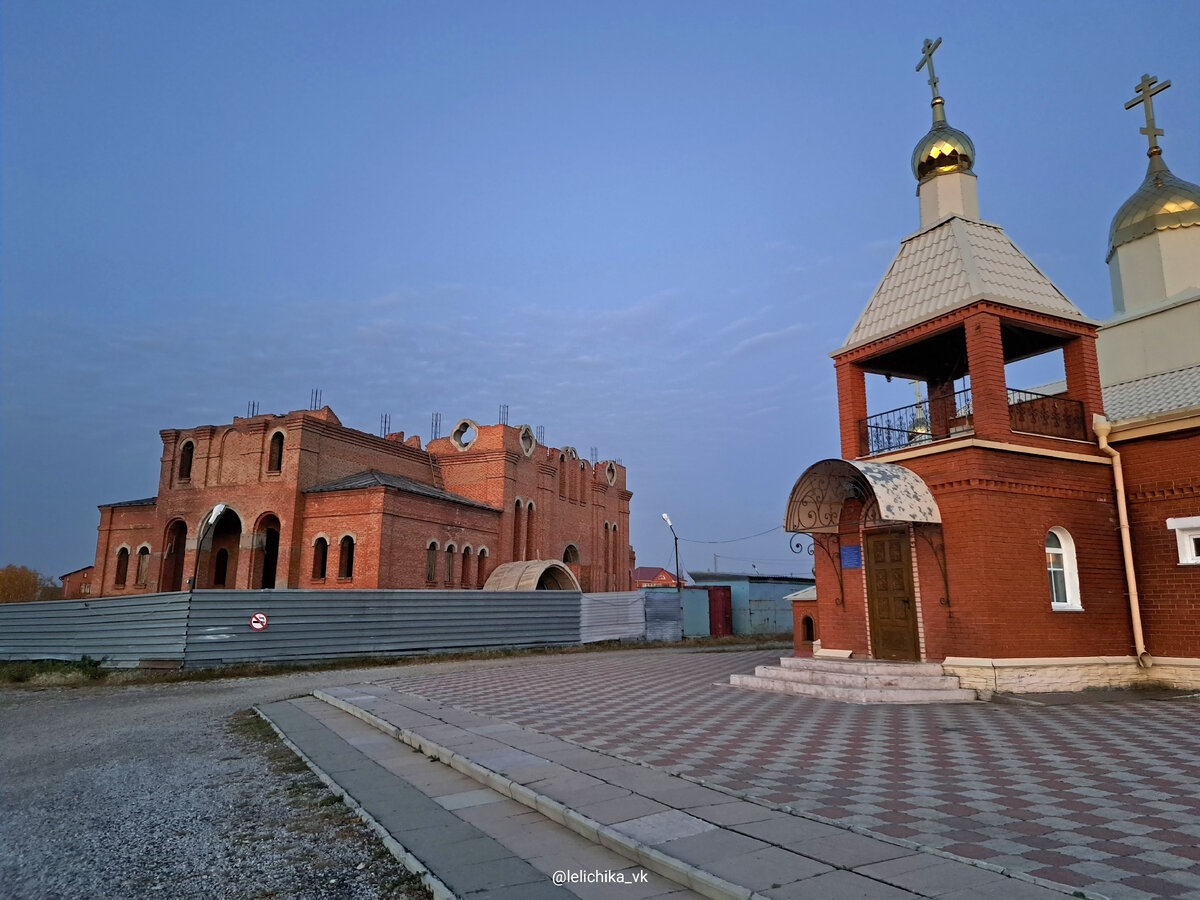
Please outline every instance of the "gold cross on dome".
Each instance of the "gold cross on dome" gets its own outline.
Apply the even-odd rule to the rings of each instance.
[[[935,42],[927,38],[924,41],[922,51],[922,57],[916,68],[918,72],[923,68],[928,66],[929,74],[929,78],[928,82],[931,87],[934,99],[939,98],[938,87],[938,80],[934,72],[933,58],[933,54],[940,45],[943,39],[940,36]]]
[[[1152,156],[1161,155],[1161,149],[1157,144],[1157,137],[1165,134],[1162,130],[1156,127],[1153,110],[1152,97],[1172,85],[1169,80],[1158,84],[1156,77],[1145,74],[1134,90],[1140,95],[1125,103],[1125,109],[1130,109],[1140,103],[1144,103],[1144,109],[1147,127],[1140,129],[1140,133],[1147,136],[1149,141],[1148,155]]]

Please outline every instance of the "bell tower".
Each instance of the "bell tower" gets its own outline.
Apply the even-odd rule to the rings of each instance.
[[[1104,413],[1096,346],[1097,324],[1086,317],[1013,242],[1001,227],[979,217],[975,146],[965,131],[951,126],[933,61],[942,40],[925,40],[916,70],[926,72],[931,92],[932,125],[914,148],[911,159],[919,206],[919,230],[907,237],[841,348],[832,354],[837,376],[842,459],[817,462],[798,481],[789,500],[787,530],[813,534],[823,646],[874,658],[909,659],[1045,657],[1126,654],[1132,637],[1121,627],[1096,627],[1125,619],[1111,465],[1092,432],[1093,417]],[[1007,365],[1045,354],[1060,355],[1065,382],[1034,390],[1008,382]],[[918,384],[916,401],[886,412],[868,409],[867,378],[904,379]],[[1075,563],[1073,535],[1081,536],[1078,580],[1062,588],[1047,569],[1051,549]]]
[[[900,251],[843,345],[833,356],[837,368],[843,457],[851,459],[911,449],[915,439],[932,451],[940,441],[961,438],[1043,447],[1065,440],[1091,444],[1091,416],[1103,413],[1095,344],[1096,327],[1012,242],[1001,227],[980,219],[975,171],[976,151],[968,134],[949,125],[932,60],[942,40],[925,41],[917,70],[928,69],[933,125],[912,151],[912,170],[917,182],[921,228],[902,242]],[[1064,390],[1045,395],[1006,385],[1005,364],[1057,350],[1062,351],[1067,383]],[[865,378],[869,374],[914,380],[925,385],[927,399],[914,406],[871,416],[866,408]],[[913,432],[909,418],[923,417],[928,430]]]

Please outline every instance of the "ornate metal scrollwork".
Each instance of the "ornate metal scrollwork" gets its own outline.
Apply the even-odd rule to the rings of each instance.
[[[916,534],[930,549],[939,567],[942,576],[944,593],[938,602],[949,609],[951,605],[945,547],[944,540],[944,535],[940,524],[918,524],[913,526]]]
[[[812,467],[798,483],[789,500],[787,526],[789,530],[804,532],[834,531],[840,523],[843,505],[848,500],[855,500],[863,504],[863,519],[877,518],[878,508],[873,491],[864,477],[848,475],[841,460],[834,465],[823,469],[821,464]]]
[[[835,532],[831,534],[812,534],[812,543],[808,549],[809,554],[815,556],[815,550],[819,547],[829,560],[837,578],[839,587],[838,593],[834,600],[835,605],[844,606],[844,582],[841,561],[840,533]]]

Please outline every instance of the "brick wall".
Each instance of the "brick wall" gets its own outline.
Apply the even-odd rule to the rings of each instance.
[[[979,448],[965,448],[908,460],[904,465],[921,475],[939,504],[943,526],[917,526],[913,533],[921,620],[926,659],[937,660],[950,656],[987,657],[1046,657],[1126,655],[1132,652],[1132,635],[1126,595],[1110,466]],[[828,556],[818,549],[815,558],[823,647],[869,655],[864,569],[843,569],[840,605],[837,572]],[[1045,550],[1046,533],[1054,526],[1066,529],[1075,541],[1083,611],[1055,610],[1051,605]],[[842,546],[861,545],[858,504],[846,501],[841,528]],[[944,554],[945,578],[938,560]]]
[[[211,588],[214,559],[223,546],[230,558],[227,586],[252,589],[262,587],[268,527],[279,529],[276,587],[445,588],[445,548],[455,546],[451,583],[474,588],[500,563],[524,559],[565,559],[587,590],[626,590],[632,587],[633,552],[628,542],[629,498],[624,467],[608,460],[594,466],[571,452],[537,446],[528,430],[499,425],[478,427],[475,440],[467,445],[443,437],[422,450],[419,439],[396,434],[381,438],[346,428],[328,408],[236,419],[229,425],[162,431],[159,495],[152,506],[102,506],[94,577],[97,595],[161,591],[173,567],[181,566],[185,582],[197,568],[196,540],[203,520],[218,503],[228,507],[218,545],[200,554],[197,587]],[[451,492],[488,508],[381,487],[346,491],[305,493],[305,489],[372,469]],[[348,534],[355,540],[353,577],[338,579],[340,541]],[[314,579],[314,546],[319,535],[329,541],[325,580]],[[182,525],[187,526],[183,559],[166,559],[170,537]],[[146,584],[135,583],[137,550],[144,545],[151,549]],[[114,585],[117,554],[123,545],[131,555],[124,586]],[[426,580],[426,552],[430,541],[438,544],[437,578]],[[272,464],[272,438],[283,436],[278,467]],[[190,444],[190,467],[183,459]]]
[[[1126,488],[1131,537],[1147,649],[1154,656],[1200,658],[1200,566],[1180,565],[1175,532],[1166,528],[1166,518],[1200,516],[1200,430],[1191,430],[1120,442],[1113,445],[1121,454]]]
[[[950,592],[949,606],[924,603],[928,656],[1025,657],[1127,655],[1132,650],[1132,634],[1123,586],[1124,580],[1111,470],[1109,466],[978,448],[971,448],[909,460],[905,465],[924,478],[941,509]],[[1051,609],[1044,539],[1054,526],[1064,528],[1074,539],[1083,612]],[[945,591],[931,580],[933,565],[923,567],[922,591]]]

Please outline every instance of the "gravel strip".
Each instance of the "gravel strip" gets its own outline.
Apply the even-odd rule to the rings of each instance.
[[[394,667],[164,685],[0,691],[0,898],[95,898],[394,898],[422,896],[423,887],[413,881],[380,841],[295,758],[263,723],[248,722],[252,705],[302,695],[315,688],[397,675]],[[478,666],[520,665],[520,660],[415,665],[406,671],[450,671]]]

